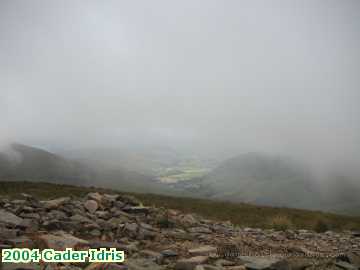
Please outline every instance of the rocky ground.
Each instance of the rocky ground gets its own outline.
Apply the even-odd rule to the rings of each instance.
[[[30,195],[24,194],[21,200],[0,199],[0,249],[18,247],[64,250],[66,248],[82,249],[93,248],[109,248],[113,247],[126,252],[125,262],[121,264],[110,263],[44,264],[18,264],[2,263],[2,270],[19,269],[67,269],[71,270],[82,269],[92,270],[101,269],[128,269],[132,270],[153,269],[197,270],[284,269],[360,269],[360,233],[355,231],[316,233],[304,230],[277,231],[235,227],[229,222],[217,222],[204,219],[194,215],[181,213],[175,210],[142,206],[140,201],[131,196],[89,193],[84,199],[65,197],[47,201],[40,201]]]

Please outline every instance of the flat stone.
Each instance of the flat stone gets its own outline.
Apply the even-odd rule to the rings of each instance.
[[[192,227],[187,230],[191,233],[198,233],[207,234],[211,234],[212,232],[209,228],[205,227]]]
[[[19,226],[23,221],[23,219],[10,212],[3,210],[0,209],[0,223],[2,223],[15,226]]]
[[[89,234],[90,235],[94,237],[100,237],[101,235],[101,231],[97,229],[94,229],[90,231]]]
[[[198,247],[198,248],[191,249],[188,251],[190,255],[195,256],[208,256],[217,252],[217,248],[212,246],[207,245],[207,246]]]
[[[58,209],[54,209],[50,211],[47,215],[48,218],[55,219],[66,219],[67,217],[66,213],[62,211],[56,210]]]
[[[138,225],[135,223],[126,223],[124,229],[125,232],[127,233],[134,234],[136,233],[138,229]]]
[[[71,215],[70,220],[77,222],[84,223],[93,223],[91,222],[93,221],[88,218],[79,214],[76,214],[72,216]]]
[[[120,195],[116,194],[104,194],[103,197],[104,199],[114,202],[118,199]]]
[[[118,199],[118,201],[120,201],[132,206],[137,206],[142,205],[141,201],[136,198],[136,197],[129,195],[121,195]]]
[[[107,221],[111,226],[112,228],[116,228],[121,224],[129,223],[130,220],[128,218],[124,217],[113,217]]]
[[[128,207],[124,207],[123,210],[124,211],[131,214],[148,214],[150,209],[149,207],[137,206],[126,206]]]
[[[156,229],[152,226],[149,224],[142,222],[139,224],[140,227],[150,231],[157,231],[157,229]]]
[[[160,252],[164,257],[174,257],[178,256],[177,252],[169,249],[168,250],[164,250]]]
[[[198,220],[192,215],[191,214],[187,214],[182,217],[181,218],[181,223],[187,226],[195,226],[199,224]]]
[[[155,270],[164,270],[165,268],[161,266],[160,266],[151,260],[142,258],[137,258],[135,259],[131,258],[127,259],[129,260],[125,260],[125,264],[127,265],[129,270],[150,270],[148,269]]]
[[[239,256],[239,258],[244,264],[247,270],[262,270],[273,269],[271,268],[278,269],[273,266],[275,265],[282,261],[282,260],[277,258],[271,257],[267,258],[263,257],[257,257],[243,256]]]
[[[152,231],[141,228],[139,228],[137,235],[137,239],[142,240],[154,240],[156,237],[157,235],[158,234]]]
[[[33,232],[37,231],[38,229],[38,222],[36,220],[32,219],[23,219],[21,223],[20,222],[19,227],[21,227]]]
[[[78,230],[82,228],[81,224],[77,223],[79,222],[65,221],[53,220],[51,221],[47,221],[42,224],[42,228],[44,228],[49,231],[60,231],[58,230],[69,231]]]
[[[40,214],[36,213],[21,213],[19,216],[23,218],[33,219],[37,220],[40,219]]]
[[[335,265],[340,268],[346,270],[358,270],[358,267],[356,267],[353,265],[347,262],[341,261],[337,262],[336,261]]]
[[[12,229],[4,228],[0,228],[0,238],[5,239],[13,238],[17,237],[18,234],[20,230],[18,229]]]
[[[94,241],[89,241],[89,247],[94,249],[107,248],[105,249],[115,248],[119,250],[128,251],[127,248],[127,246],[116,242],[105,241],[97,240],[92,240]]]
[[[50,209],[56,209],[63,205],[64,204],[70,202],[71,198],[69,197],[60,197],[62,198],[54,199],[55,200],[41,201],[45,208]]]
[[[76,237],[71,235],[64,232],[58,232],[55,234],[47,234],[39,235],[36,237],[36,241],[39,247],[42,248],[48,248],[58,250],[64,250],[67,248],[72,248],[74,249],[78,247],[87,247],[89,243],[85,240]]]
[[[196,256],[186,259],[182,259],[177,261],[174,269],[177,270],[191,270],[195,269],[196,266],[199,265],[203,264],[207,262],[209,258],[208,256]]]
[[[218,259],[215,263],[215,265],[222,267],[225,266],[234,266],[235,264],[235,262],[223,259]]]
[[[197,265],[194,270],[223,270],[223,268],[220,268],[216,266],[205,264],[207,265]]]
[[[111,214],[110,212],[106,211],[96,211],[95,214],[98,218],[101,218],[106,220],[110,219],[112,215]]]
[[[188,233],[184,232],[170,232],[169,235],[170,236],[173,238],[177,239],[178,240],[187,240],[191,241],[194,240],[194,236]]]
[[[150,250],[143,250],[138,253],[142,256],[142,257],[150,259],[154,261],[158,264],[161,264],[164,258],[162,254],[158,252]]]
[[[125,207],[126,205],[127,204],[121,201],[115,201],[113,204],[115,209],[121,209]]]

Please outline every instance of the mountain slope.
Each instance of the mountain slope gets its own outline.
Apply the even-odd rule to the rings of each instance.
[[[259,204],[276,206],[280,206],[304,208],[310,208],[319,204],[315,195],[316,188],[311,180],[311,176],[309,172],[298,164],[285,158],[274,157],[262,154],[254,153],[249,153],[227,160],[221,164],[209,174],[203,178],[200,182],[199,190],[212,198],[235,201],[249,202]]]
[[[177,194],[172,188],[152,181],[152,178],[146,175],[124,169],[120,165],[119,168],[106,166],[99,164],[91,164],[78,161],[74,161],[38,148],[28,146],[20,144],[12,144],[4,151],[0,152],[0,181],[26,181],[57,183],[78,185],[87,186],[92,185],[110,188],[117,188],[125,191],[150,192],[154,193]]]
[[[195,194],[208,198],[238,202],[245,202],[260,205],[276,206],[307,209],[320,210],[334,212],[343,214],[360,215],[360,200],[358,195],[360,191],[359,183],[358,179],[346,175],[338,174],[333,172],[328,174],[322,181],[316,181],[310,170],[298,163],[288,158],[267,155],[256,153],[248,153],[226,160],[211,172],[203,178],[178,184],[178,188],[191,191]]]
[[[87,183],[91,177],[91,171],[80,163],[67,160],[59,156],[43,150],[36,148],[20,144],[13,144],[9,146],[8,151],[4,152],[0,152],[0,180],[19,180],[42,181],[47,181],[57,183],[87,184]]]

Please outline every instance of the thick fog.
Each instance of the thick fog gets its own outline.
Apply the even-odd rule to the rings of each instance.
[[[162,144],[208,154],[229,156],[251,151],[256,151],[288,155],[310,163],[318,169],[335,165],[356,172],[360,159],[360,1],[235,1],[165,1],[31,1],[1,0],[0,5],[0,128],[1,144],[14,141],[55,150],[95,147],[117,147],[126,144]]]

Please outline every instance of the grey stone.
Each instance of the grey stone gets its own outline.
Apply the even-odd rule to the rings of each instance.
[[[275,268],[275,265],[277,265],[283,260],[278,258],[272,257],[259,257],[243,256],[239,256],[239,258],[244,264],[247,270],[263,270],[272,269],[272,268],[281,270],[286,269],[290,269],[288,268],[283,268],[285,267],[279,268],[280,267]]]
[[[178,256],[177,252],[169,249],[161,251],[161,254],[165,257],[176,257]]]
[[[16,226],[20,225],[23,221],[23,219],[17,216],[10,212],[3,210],[0,209],[0,223],[8,224],[11,225]]]
[[[98,208],[99,206],[97,201],[93,200],[87,200],[84,204],[85,209],[89,211],[91,213],[95,213],[95,212]]]
[[[123,212],[124,211],[131,214],[148,214],[150,210],[148,207],[138,206],[127,206],[123,208]]]
[[[202,246],[197,248],[191,249],[188,251],[190,255],[194,256],[198,256],[202,255],[207,256],[211,254],[215,254],[217,252],[217,248],[212,246]]]
[[[335,265],[340,268],[346,270],[358,270],[358,267],[354,267],[356,266],[350,264],[350,263],[342,261],[338,261],[340,262],[336,262]]]
[[[174,269],[177,270],[191,270],[195,269],[196,266],[199,265],[203,264],[207,262],[209,258],[206,256],[195,256],[197,257],[193,257],[186,259],[182,259],[177,261]]]
[[[56,209],[65,204],[69,202],[70,202],[71,198],[69,197],[61,197],[63,198],[53,199],[55,200],[41,201],[45,208],[52,209]]]
[[[129,258],[129,259],[125,261],[125,263],[129,268],[129,270],[150,270],[148,269],[155,270],[162,270],[165,268],[161,266],[160,266],[151,260],[142,258]]]

